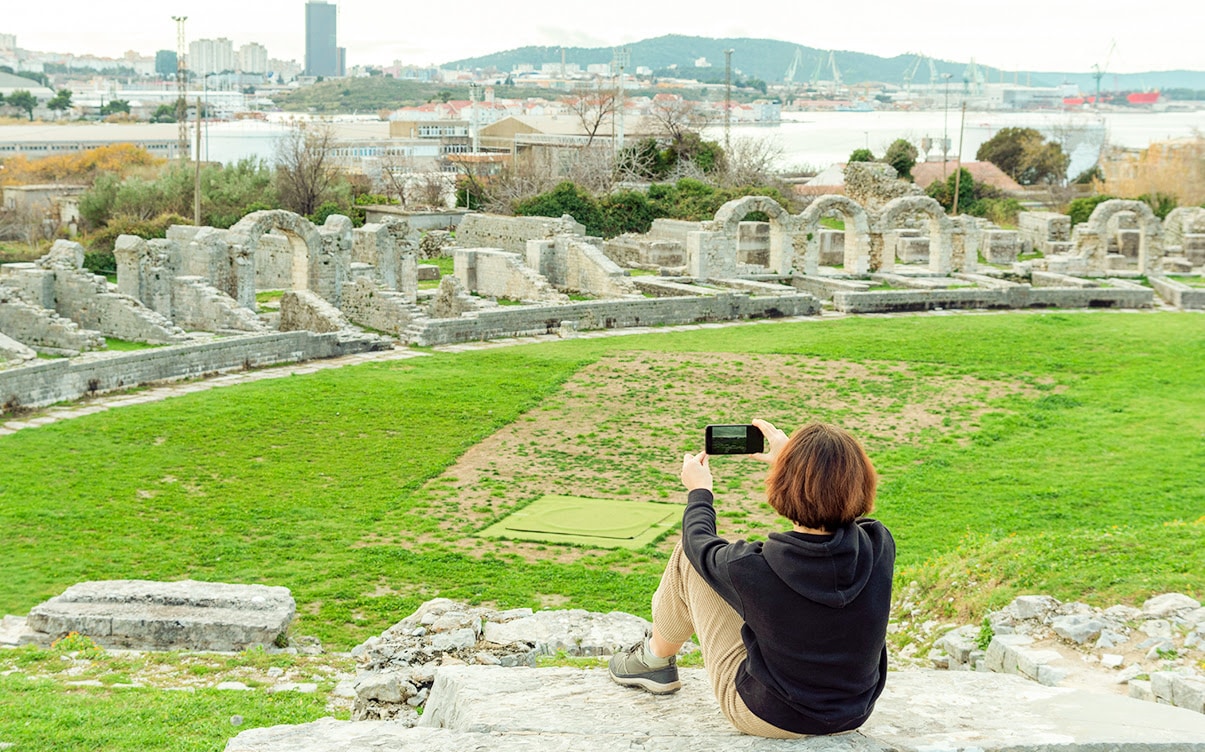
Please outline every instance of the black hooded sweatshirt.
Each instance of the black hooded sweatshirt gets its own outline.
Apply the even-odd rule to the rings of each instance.
[[[742,639],[749,655],[736,675],[736,689],[752,713],[778,728],[802,734],[829,734],[857,728],[866,721],[885,685],[887,668],[886,637],[895,553],[894,541],[886,527],[876,520],[861,518],[838,529],[831,535],[814,535],[795,532],[771,533],[765,542],[727,541],[717,536],[712,492],[705,489],[690,491],[683,524],[683,548],[694,569],[743,618]]]

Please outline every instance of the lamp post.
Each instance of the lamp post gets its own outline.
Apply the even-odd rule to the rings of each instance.
[[[949,90],[948,85],[952,74],[944,73],[940,75],[944,81],[944,88],[945,92],[944,101],[945,101],[943,115],[943,140],[942,145],[943,167],[943,179],[947,177],[948,146],[949,142],[948,137],[948,96]]]

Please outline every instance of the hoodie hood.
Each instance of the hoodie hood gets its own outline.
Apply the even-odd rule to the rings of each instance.
[[[796,533],[771,533],[761,552],[770,569],[800,595],[819,604],[834,608],[842,608],[857,598],[870,580],[877,560],[888,553],[885,548],[890,540],[886,528],[873,519],[860,519],[836,530],[828,540],[820,541],[809,540]]]

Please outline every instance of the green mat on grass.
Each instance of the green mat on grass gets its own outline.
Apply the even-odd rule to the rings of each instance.
[[[653,541],[679,523],[683,509],[682,505],[639,501],[548,495],[539,499],[479,533],[483,537],[588,545],[603,548],[639,548]]]

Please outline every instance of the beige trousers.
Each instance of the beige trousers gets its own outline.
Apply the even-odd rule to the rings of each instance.
[[[735,684],[737,670],[747,655],[740,633],[743,621],[736,611],[711,588],[692,567],[679,542],[675,547],[652,602],[653,624],[659,636],[672,643],[685,642],[697,634],[707,674],[722,713],[735,728],[746,734],[777,739],[793,739],[805,736],[780,729],[763,720],[750,711],[737,691]]]

